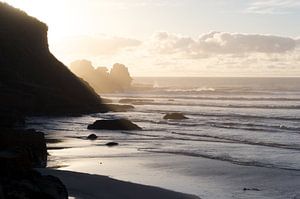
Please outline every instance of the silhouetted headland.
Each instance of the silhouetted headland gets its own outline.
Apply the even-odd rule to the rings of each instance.
[[[0,2],[0,91],[1,95],[0,100],[0,198],[43,198],[64,199],[68,197],[68,193],[62,182],[57,178],[53,176],[44,176],[32,169],[38,167],[46,167],[47,161],[47,155],[46,142],[43,133],[32,130],[26,130],[16,129],[15,124],[24,124],[24,117],[30,115],[75,114],[80,113],[99,112],[103,112],[107,110],[101,103],[101,99],[88,84],[79,79],[51,54],[48,48],[47,33],[47,25],[34,18],[29,16],[24,12],[12,7],[5,3]]]
[[[65,114],[89,112],[98,112],[105,111],[105,107],[101,105],[101,99],[87,83],[85,83],[77,77],[64,65],[51,54],[48,47],[47,32],[48,28],[47,25],[19,10],[11,7],[4,3],[0,3],[0,84],[1,94],[0,109],[4,109],[8,112],[20,112],[26,114]]]

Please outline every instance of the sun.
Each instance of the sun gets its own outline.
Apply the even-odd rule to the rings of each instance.
[[[47,24],[49,28],[49,30],[48,34],[50,38],[48,39],[56,39],[64,36],[69,34],[70,30],[68,27],[68,23],[66,21],[66,17],[68,13],[68,9],[65,9],[65,4],[63,1],[51,0],[25,0],[27,1],[21,0],[5,0],[3,1],[7,3],[26,12],[29,15],[34,17]]]

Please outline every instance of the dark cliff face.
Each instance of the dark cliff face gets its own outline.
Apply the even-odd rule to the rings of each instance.
[[[65,66],[54,57],[49,51],[47,37],[47,25],[21,11],[6,4],[0,2],[0,96],[0,109],[4,110],[21,112],[27,114],[54,114],[77,113],[103,111],[105,109],[101,104],[101,99],[88,85],[80,80]]]

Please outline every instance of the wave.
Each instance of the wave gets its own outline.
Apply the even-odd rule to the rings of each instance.
[[[197,103],[177,103],[173,101],[168,101],[170,102],[145,102],[141,103],[137,102],[138,103],[132,102],[133,105],[163,105],[182,106],[193,106],[208,107],[227,108],[239,108],[266,109],[300,109],[300,105],[244,105],[222,104]]]
[[[188,115],[206,117],[222,117],[224,120],[224,116],[226,118],[246,119],[259,119],[274,120],[293,121],[300,122],[300,117],[286,116],[272,116],[254,115],[244,114],[218,113],[200,113],[190,112],[186,111],[185,114]],[[151,109],[153,110],[148,110],[144,113],[159,113],[164,114],[168,112],[167,110],[158,110]],[[143,111],[138,111],[141,112]]]
[[[240,87],[236,86],[230,87],[182,87],[176,87],[172,86],[174,87],[155,87],[151,90],[147,91],[156,94],[208,94],[212,94],[217,95],[215,94],[224,95],[300,95],[300,91],[297,89],[298,90],[278,89],[269,89],[245,87]]]
[[[139,148],[139,151],[143,151],[157,153],[162,153],[180,155],[191,156],[196,157],[200,157],[205,158],[218,160],[230,162],[234,164],[249,166],[263,167],[268,168],[275,168],[279,169],[286,170],[300,171],[300,168],[287,167],[285,166],[277,165],[269,163],[252,160],[243,160],[231,157],[230,155],[226,154],[215,155],[204,153],[196,153],[188,151],[183,151],[165,150],[161,150],[154,148]]]
[[[260,124],[248,123],[238,122],[240,123],[232,122],[207,122],[208,125],[219,128],[224,128],[237,129],[261,131],[268,131],[272,130],[272,132],[276,131],[281,132],[284,130],[291,131],[295,131],[296,133],[300,133],[300,127],[294,127],[282,125],[278,125]]]
[[[172,132],[172,134],[186,136],[198,137],[211,138],[223,140],[230,141],[236,143],[252,145],[264,146],[268,147],[277,148],[287,149],[300,151],[300,145],[290,145],[278,143],[270,142],[253,141],[242,139],[244,140],[239,139],[231,138],[223,136],[210,135],[204,134],[198,134],[182,133]]]
[[[298,117],[284,116],[286,117],[274,116],[265,116],[242,114],[223,114],[205,113],[191,113],[189,114],[194,115],[208,117],[226,117],[235,118],[252,119],[258,119],[277,120],[294,121],[299,121],[300,123],[300,118]]]
[[[177,88],[171,88],[163,89],[164,91],[169,92],[199,92],[208,91],[212,92],[216,90],[214,88],[210,88],[202,87],[200,88],[187,88],[183,89]]]

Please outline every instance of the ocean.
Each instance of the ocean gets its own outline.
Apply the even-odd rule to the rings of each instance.
[[[53,118],[38,117],[28,118],[28,128],[35,128],[47,133],[47,137],[64,140],[64,143],[51,143],[49,165],[67,169],[110,176],[125,180],[159,186],[184,192],[195,194],[203,198],[300,198],[300,78],[253,78],[167,77],[136,77],[133,82],[139,84],[149,84],[154,85],[152,89],[100,95],[106,98],[112,99],[113,103],[117,103],[122,99],[136,99],[133,110],[128,112],[91,114],[78,117],[67,117]],[[124,118],[128,119],[142,127],[143,131],[105,131],[87,130],[86,125],[98,119]],[[91,159],[104,159],[108,161],[120,157],[128,157],[123,161],[118,159],[119,163],[133,164],[137,169],[129,168],[121,171],[122,167],[113,167],[110,163],[110,168],[102,169],[91,169]],[[164,114],[173,112],[182,112],[188,119],[183,120],[167,120],[163,119]],[[95,133],[102,139],[97,142],[90,142],[83,138],[91,133]],[[248,172],[256,172],[262,174],[251,180],[240,181],[239,177],[251,176]],[[117,141],[121,145],[115,148],[105,148],[105,141]],[[263,189],[255,193],[241,190],[247,186],[247,181],[251,184],[250,188]],[[151,172],[160,172],[164,169],[165,181],[161,181],[159,175],[155,178]],[[142,162],[129,163],[128,159],[133,156],[145,160]],[[214,160],[200,171],[197,167],[203,167],[203,162],[197,163],[201,160]],[[246,169],[245,174],[233,174],[235,169],[240,171]],[[220,189],[225,192],[224,197],[219,197],[220,192],[211,190]],[[259,183],[255,188],[255,181],[263,179],[269,182]],[[237,182],[232,186],[220,184],[223,180],[227,183]],[[222,165],[217,169],[212,169],[215,163]],[[289,181],[293,184],[279,184],[283,181]],[[220,171],[220,173],[211,173],[212,170]],[[140,170],[144,174],[134,173]],[[218,186],[211,178],[219,182]],[[210,185],[205,184],[204,177]],[[222,169],[223,166],[232,170]],[[152,158],[158,156],[167,158]],[[171,178],[167,173],[173,173]],[[177,176],[180,182],[175,182]],[[147,180],[147,176],[152,180]]]

